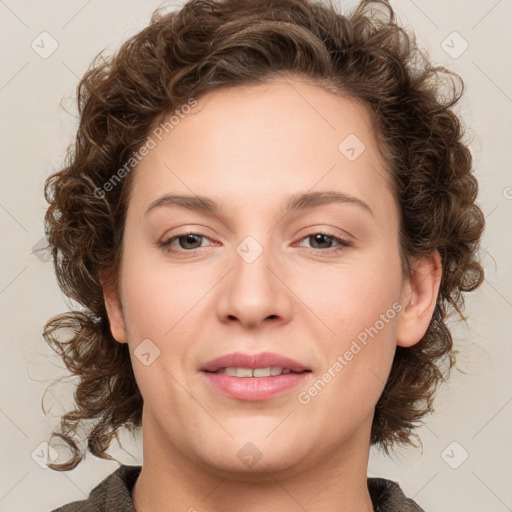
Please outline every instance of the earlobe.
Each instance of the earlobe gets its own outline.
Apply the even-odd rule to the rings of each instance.
[[[397,346],[408,347],[414,345],[422,339],[428,328],[435,309],[442,275],[442,264],[439,252],[435,250],[428,255],[417,259],[411,267],[412,276],[404,281],[404,284],[401,303],[403,307],[398,320],[397,341]]]
[[[103,295],[109,321],[111,333],[115,340],[121,343],[127,343],[125,324],[122,312],[122,309],[116,287],[108,271],[100,271],[99,277],[103,292]]]

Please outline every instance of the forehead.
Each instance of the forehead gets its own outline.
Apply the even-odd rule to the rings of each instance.
[[[250,197],[263,206],[279,192],[299,193],[314,189],[342,191],[354,195],[368,195],[390,186],[388,171],[378,149],[369,112],[359,101],[337,95],[305,81],[275,80],[262,85],[223,88],[204,95],[197,99],[197,104],[183,112],[175,112],[174,123],[165,125],[171,114],[156,123],[151,133],[157,144],[137,166],[132,190],[134,201],[147,204],[164,192],[178,192],[186,194],[210,195],[241,202]],[[160,125],[159,137],[153,135]]]

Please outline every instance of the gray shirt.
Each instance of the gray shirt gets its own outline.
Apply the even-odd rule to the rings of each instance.
[[[132,490],[141,470],[141,466],[121,465],[117,470],[108,476],[91,491],[87,499],[70,503],[52,511],[53,512],[136,512],[131,495]],[[375,512],[425,512],[415,502],[405,496],[397,483],[383,478],[370,477],[367,479],[369,492]]]

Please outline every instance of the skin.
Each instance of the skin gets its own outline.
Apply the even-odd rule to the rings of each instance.
[[[435,307],[441,272],[439,253],[412,261],[412,277],[401,275],[398,239],[399,213],[365,107],[351,99],[342,98],[297,78],[293,80],[278,79],[263,85],[222,89],[198,98],[198,103],[137,166],[126,218],[119,298],[103,274],[104,294],[114,339],[129,344],[135,376],[144,399],[143,424],[143,468],[132,492],[137,511],[236,511],[242,502],[244,511],[373,511],[366,481],[371,427],[375,407],[388,376],[396,346],[410,347],[425,334]],[[223,395],[208,386],[197,369],[212,358],[236,351],[252,354],[270,350],[306,364],[312,371],[301,386],[265,401],[246,402]],[[358,334],[377,322],[395,302],[402,308],[307,405],[296,399],[347,351]],[[291,195],[313,191],[337,191],[359,198],[371,208],[373,215],[354,203],[325,204],[286,215],[285,205]],[[159,207],[144,215],[149,205],[165,193],[205,195],[221,204],[220,214],[212,215],[175,206]],[[367,147],[355,161],[349,161],[337,148],[348,134],[355,134]],[[132,352],[146,338],[159,348],[161,354],[147,367]],[[254,238],[264,251],[250,264],[235,251],[248,235]],[[236,453],[250,441],[262,457],[250,467],[241,461]],[[191,231],[204,238],[174,240],[171,253],[160,245],[170,237]],[[332,238],[318,239],[312,236],[324,230],[352,244],[344,248]]]

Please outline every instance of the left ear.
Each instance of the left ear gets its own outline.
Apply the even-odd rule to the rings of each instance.
[[[427,331],[436,305],[442,274],[442,264],[439,252],[435,250],[428,255],[415,260],[411,266],[411,277],[404,280],[401,303],[403,308],[399,315],[397,333],[397,346],[408,347],[419,342]]]

